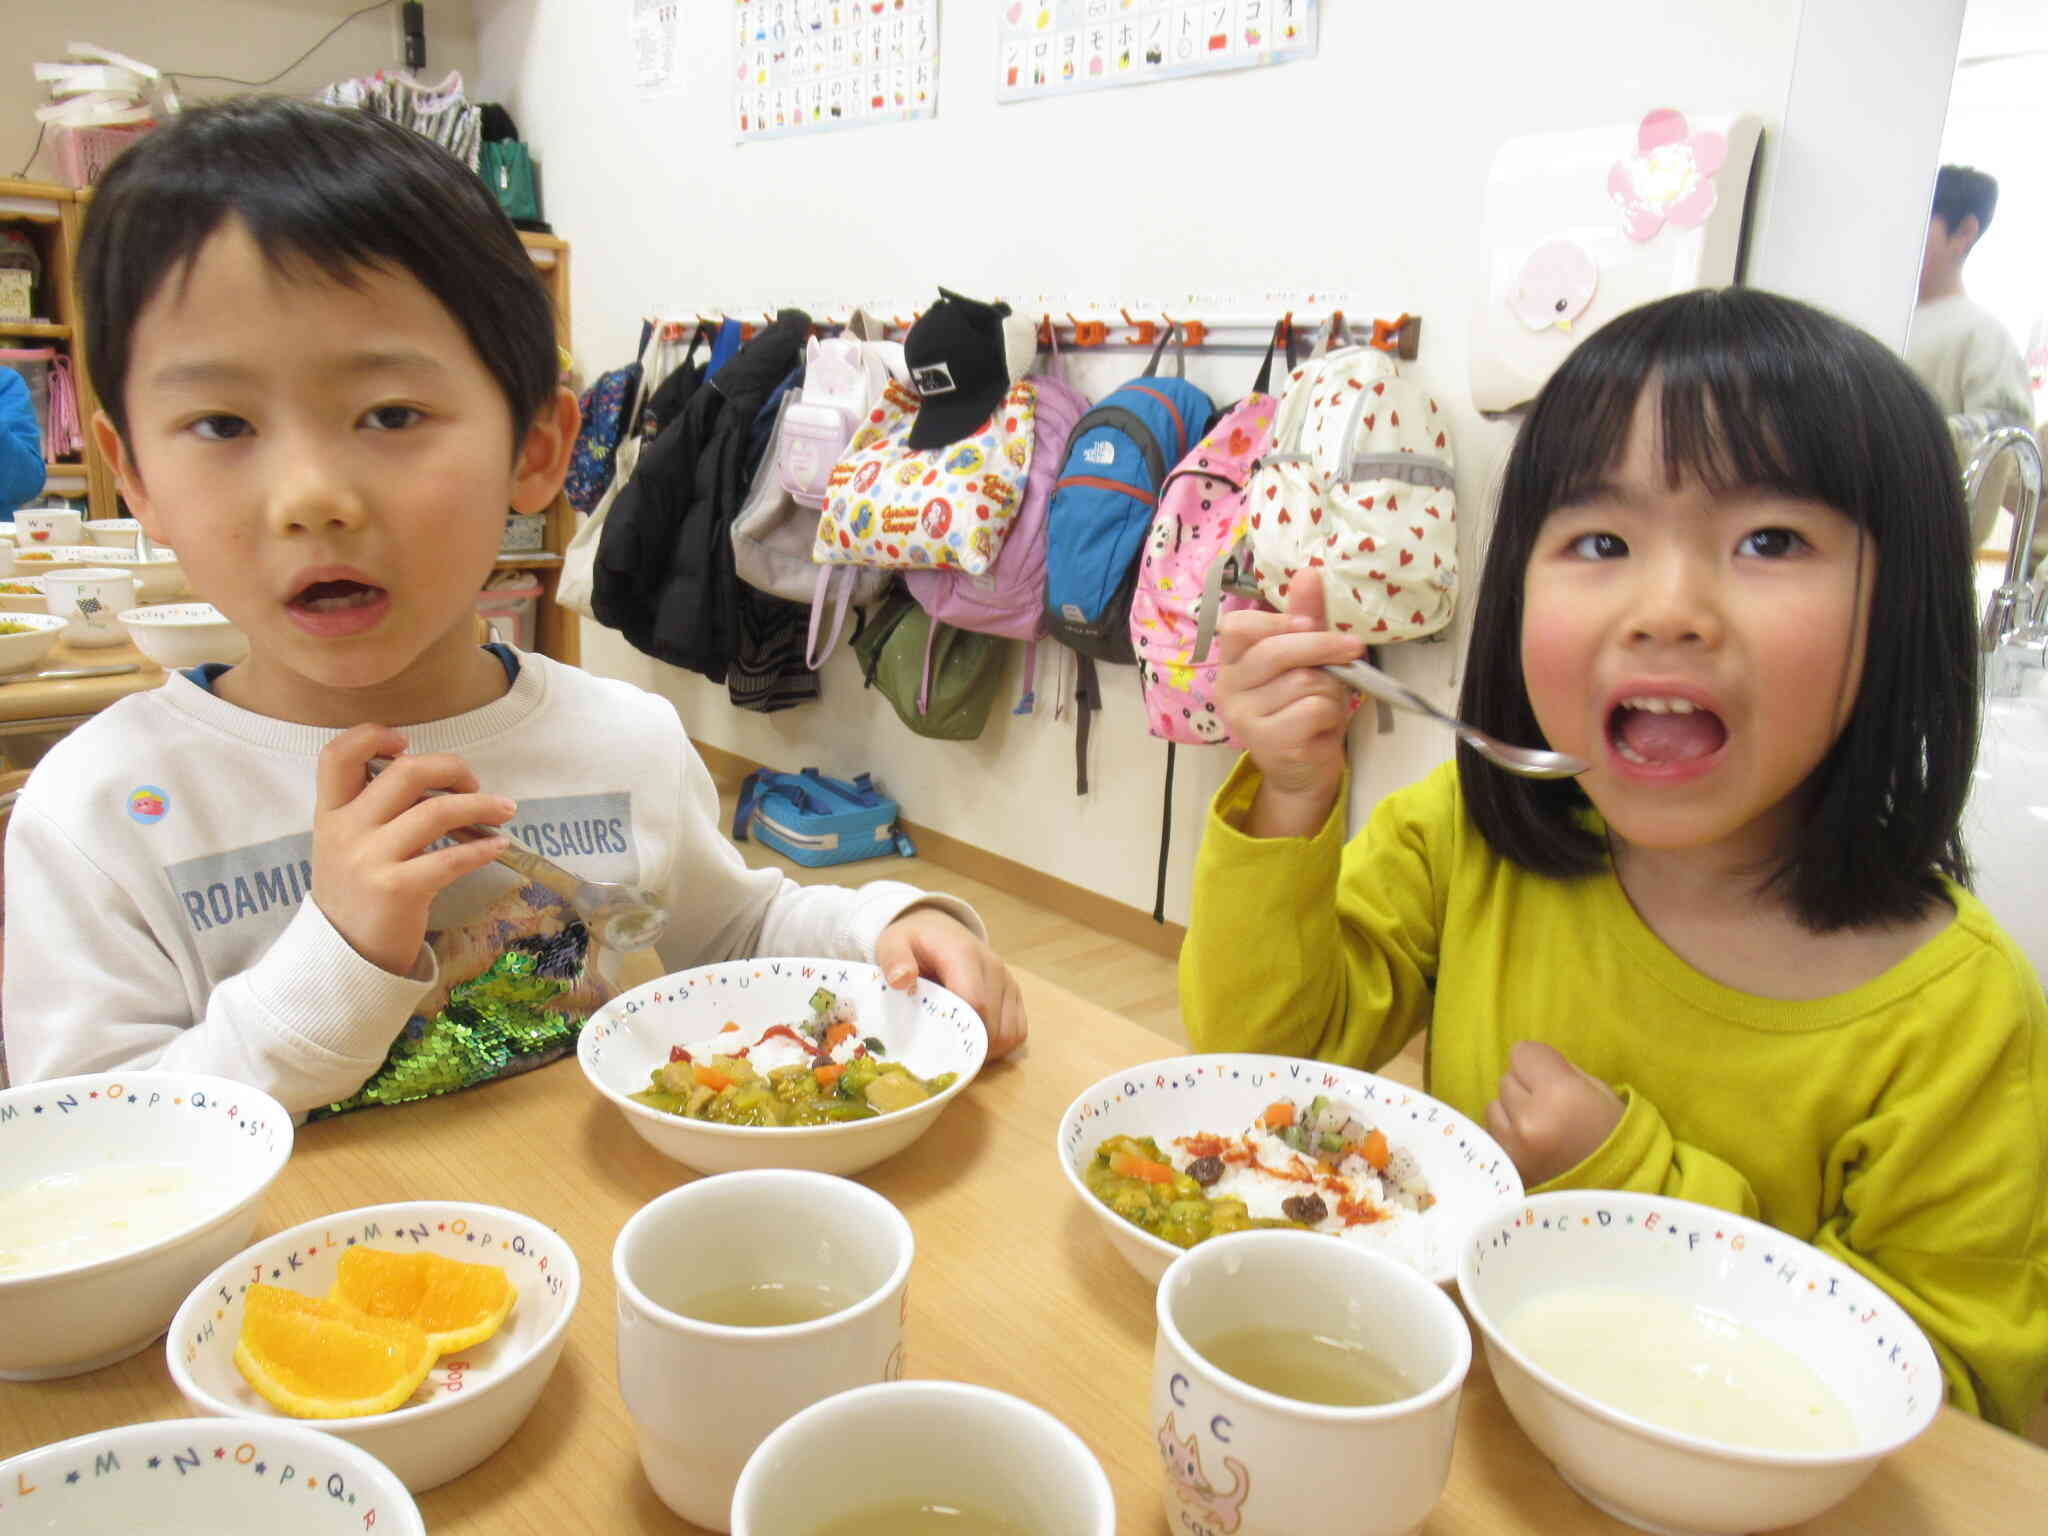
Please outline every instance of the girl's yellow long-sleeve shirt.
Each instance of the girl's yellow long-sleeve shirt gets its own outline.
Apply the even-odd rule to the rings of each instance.
[[[1337,809],[1314,838],[1255,839],[1238,830],[1259,783],[1247,758],[1217,794],[1197,860],[1192,917],[1180,964],[1183,1018],[1196,1049],[1265,1052],[1375,1067],[1428,1027],[1428,1091],[1481,1124],[1517,1040],[1542,1040],[1621,1093],[1625,1116],[1596,1153],[1543,1188],[1607,1188],[1659,1193],[1757,1217],[1855,1266],[1897,1298],[1935,1343],[1954,1403],[2008,1428],[2022,1428],[2048,1388],[2048,1002],[2020,950],[1969,892],[1950,887],[1955,921],[1886,973],[1838,996],[1792,1002],[1751,996],[1709,980],[1672,953],[1638,917],[1611,870],[1572,880],[1536,875],[1494,853],[1464,810],[1454,763],[1381,801],[1361,834],[1346,844]]]

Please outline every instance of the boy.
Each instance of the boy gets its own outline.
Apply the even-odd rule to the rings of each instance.
[[[1940,166],[1925,241],[1916,303],[1907,345],[1907,360],[1946,415],[1967,417],[1978,432],[2002,426],[2033,427],[2033,404],[2027,366],[2018,348],[1994,314],[1968,296],[1963,283],[1964,264],[1989,227],[1997,204],[1998,183],[1991,175],[1967,166]],[[2005,459],[1994,473],[1993,482],[1969,508],[1972,548],[1982,547],[2010,490],[2010,461]]]
[[[89,361],[106,403],[93,428],[133,512],[252,644],[243,664],[194,669],[104,712],[52,750],[21,794],[8,835],[4,1024],[13,1077],[22,1081],[114,1067],[177,1066],[254,1083],[299,1113],[418,1098],[536,1065],[568,1050],[582,1019],[615,991],[615,963],[558,899],[492,862],[506,838],[446,842],[464,824],[497,826],[586,876],[652,887],[672,914],[657,954],[667,970],[759,953],[872,958],[899,987],[929,973],[987,1019],[992,1057],[1016,1046],[1025,1029],[1015,984],[963,904],[894,883],[806,888],[745,864],[719,834],[715,788],[665,700],[539,657],[475,644],[473,600],[494,562],[506,510],[540,512],[557,494],[578,424],[573,395],[560,387],[551,313],[524,250],[478,178],[429,142],[372,115],[246,97],[190,112],[132,149],[99,184],[80,256]]]

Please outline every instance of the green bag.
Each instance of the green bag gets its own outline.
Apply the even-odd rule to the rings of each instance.
[[[1003,638],[935,623],[913,597],[899,590],[890,596],[851,642],[867,686],[879,688],[912,732],[939,740],[972,740],[982,733],[994,700],[1002,685],[1007,642]]]
[[[479,173],[509,218],[516,220],[537,220],[540,216],[533,164],[527,144],[517,140],[486,140],[480,144]]]

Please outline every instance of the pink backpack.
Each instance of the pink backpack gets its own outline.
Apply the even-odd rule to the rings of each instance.
[[[1279,400],[1268,393],[1273,357],[1270,347],[1251,394],[1229,409],[1167,476],[1141,559],[1131,610],[1130,633],[1138,659],[1149,733],[1166,741],[1197,745],[1233,741],[1213,702],[1216,661],[1207,642],[1217,614],[1257,605],[1222,591],[1223,561],[1246,531],[1245,487],[1258,460],[1271,448]],[[1206,591],[1210,619],[1202,625]]]
[[[1090,407],[1084,395],[1049,372],[1029,376],[1036,389],[1036,414],[1030,467],[1020,508],[987,573],[976,577],[953,569],[910,569],[901,573],[908,589],[933,620],[962,629],[1023,640],[1034,647],[1026,662],[1025,698],[1018,710],[1025,713],[1030,706],[1036,642],[1044,630],[1047,508],[1075,425]]]

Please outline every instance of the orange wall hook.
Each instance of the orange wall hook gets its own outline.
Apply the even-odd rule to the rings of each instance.
[[[1205,341],[1209,328],[1206,322],[1198,320],[1174,321],[1171,317],[1167,317],[1167,324],[1178,329],[1180,343],[1189,346],[1200,346]]]
[[[1128,339],[1130,344],[1141,346],[1149,346],[1155,341],[1157,334],[1157,324],[1149,319],[1132,320],[1127,308],[1120,308],[1119,312],[1126,324],[1133,328],[1133,333]]]
[[[1405,312],[1392,321],[1375,318],[1370,345],[1380,350],[1394,352],[1402,358],[1412,360],[1418,353],[1420,319]]]
[[[1073,329],[1075,347],[1090,348],[1103,345],[1107,339],[1107,322],[1097,319],[1081,320],[1069,312],[1068,319]]]

